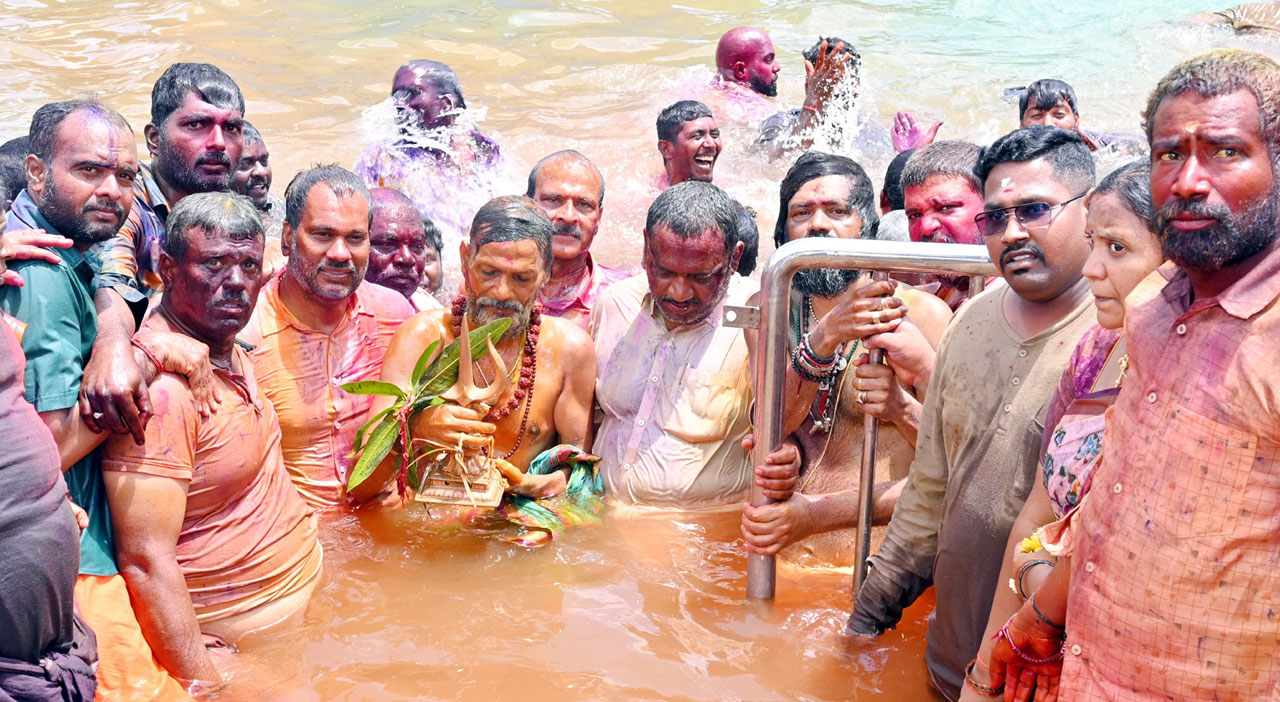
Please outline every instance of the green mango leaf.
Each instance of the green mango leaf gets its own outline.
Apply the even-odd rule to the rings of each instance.
[[[356,463],[352,468],[348,481],[348,490],[353,490],[367,480],[381,462],[391,451],[396,440],[399,436],[400,422],[398,418],[388,417],[378,424],[372,432],[368,442]]]
[[[416,363],[411,375],[410,384],[411,387],[417,387],[428,366],[440,344],[438,339],[430,344],[422,353]]]
[[[419,397],[414,409],[421,409],[429,399],[446,391],[457,382],[460,351],[460,340],[455,339],[441,351],[439,356],[423,376],[421,388],[423,395]],[[496,342],[512,323],[509,318],[501,318],[470,332],[471,361],[487,350],[486,339],[491,338]]]
[[[389,415],[400,410],[404,404],[404,400],[399,400],[389,407],[380,412],[364,424],[357,432],[352,451],[346,456],[349,458],[358,454],[363,445],[363,440],[367,431]]]
[[[381,381],[359,381],[344,384],[340,387],[345,391],[352,394],[389,396],[403,399],[407,397],[406,392],[398,386],[392,383]]]

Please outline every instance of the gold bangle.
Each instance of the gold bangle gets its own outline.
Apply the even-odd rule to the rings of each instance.
[[[980,683],[973,679],[972,674],[973,669],[978,660],[975,656],[975,659],[969,663],[965,670],[965,683],[978,693],[988,696],[996,696],[1001,694],[1004,690],[1004,684],[999,687],[994,687]]]

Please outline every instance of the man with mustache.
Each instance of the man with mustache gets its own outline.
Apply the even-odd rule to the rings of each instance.
[[[973,219],[983,208],[981,183],[974,173],[980,151],[977,145],[962,141],[952,140],[937,142],[918,149],[906,163],[899,179],[910,239],[917,242],[983,244],[983,236]],[[924,277],[938,294],[955,311],[969,296],[969,278],[965,276],[951,276],[932,274]]]
[[[524,472],[541,453],[560,443],[591,451],[591,409],[596,367],[590,339],[575,323],[541,314],[536,295],[549,277],[553,259],[552,224],[541,208],[526,196],[506,196],[493,199],[476,213],[468,240],[461,245],[464,292],[454,299],[451,309],[420,312],[395,333],[383,364],[382,380],[407,386],[418,358],[433,341],[446,345],[459,336],[464,314],[472,330],[502,317],[513,322],[495,346],[513,380],[510,387],[487,411],[448,403],[425,409],[411,419],[411,439],[441,447],[461,447],[468,450],[487,449]],[[563,492],[567,485],[565,469],[542,475],[527,474],[510,491],[530,497],[545,497]],[[391,491],[392,460],[388,459],[352,495],[365,500]],[[498,371],[487,355],[476,360],[478,385]]]
[[[26,325],[20,342],[26,358],[25,395],[48,427],[56,442],[70,497],[87,512],[88,524],[80,536],[79,574],[75,588],[79,611],[96,633],[101,655],[97,675],[100,692],[109,695],[135,691],[141,697],[184,697],[181,687],[155,662],[140,629],[118,568],[113,545],[111,518],[103,486],[99,446],[109,435],[84,421],[76,401],[99,334],[92,293],[95,272],[89,249],[116,234],[134,201],[134,182],[139,173],[134,134],[124,117],[98,101],[82,100],[48,104],[38,109],[32,119],[26,168],[27,184],[9,210],[6,231],[40,229],[72,240],[72,248],[43,248],[50,258],[13,261],[11,268],[22,277],[23,286],[0,285],[0,310]],[[175,335],[151,335],[127,346],[126,362],[139,370],[143,384],[157,373],[159,362],[190,375],[196,388],[208,372],[207,353]]]
[[[670,105],[661,112],[657,120],[658,150],[663,160],[664,173],[658,177],[658,188],[663,189],[688,180],[712,182],[714,166],[722,150],[719,127],[709,108],[702,103],[690,100],[683,100]]]
[[[314,514],[295,489],[281,459],[281,428],[271,404],[264,398],[246,351],[236,343],[236,335],[249,320],[263,280],[264,229],[259,212],[247,198],[227,192],[188,195],[172,209],[158,267],[165,288],[158,305],[142,324],[142,333],[173,333],[207,346],[224,401],[217,412],[203,417],[195,395],[183,377],[165,373],[152,382],[156,415],[147,425],[145,443],[136,443],[131,436],[116,436],[104,447],[103,470],[120,566],[146,640],[162,666],[194,692],[215,690],[223,681],[205,645],[226,649],[238,645],[245,634],[299,621],[320,574],[322,557]]]
[[[982,151],[975,173],[983,186],[984,206],[977,218],[990,254],[1006,284],[994,286],[962,306],[942,338],[927,387],[915,457],[882,546],[871,559],[872,568],[858,596],[848,626],[853,633],[873,636],[897,624],[903,610],[933,583],[937,605],[930,618],[926,658],[934,684],[948,700],[958,698],[965,679],[965,668],[979,647],[1010,529],[1034,481],[1047,404],[1079,338],[1093,321],[1093,299],[1081,270],[1091,248],[1084,236],[1083,197],[1094,184],[1094,163],[1079,135],[1056,127],[1034,126],[1013,131]]]
[[[345,503],[347,477],[355,434],[368,418],[373,396],[348,394],[340,386],[346,383],[379,378],[384,354],[396,329],[413,314],[413,308],[400,293],[364,280],[370,255],[371,195],[355,174],[333,164],[300,171],[285,192],[286,215],[280,244],[288,260],[284,271],[263,287],[257,307],[240,337],[254,346],[249,355],[263,393],[273,404],[283,430],[282,447],[285,466],[306,502],[316,508]]]
[[[786,369],[788,396],[783,412],[783,429],[789,443],[801,449],[803,489],[781,502],[760,506],[745,505],[742,525],[748,551],[770,555],[796,543],[785,555],[795,562],[844,567],[851,564],[860,508],[857,473],[849,468],[861,459],[864,412],[886,422],[879,436],[876,472],[880,482],[873,524],[887,524],[914,453],[926,375],[900,382],[890,366],[866,364],[868,337],[898,328],[909,318],[914,337],[923,342],[923,352],[931,356],[952,314],[944,303],[927,293],[888,282],[875,282],[857,270],[811,269],[798,272],[793,282],[793,324],[789,325],[793,363]],[[850,158],[810,151],[799,158],[781,183],[775,245],[808,237],[878,239],[874,186],[863,169]],[[814,373],[799,354],[825,360]],[[755,348],[756,331],[747,330],[748,349]]]
[[[209,64],[176,63],[168,67],[152,87],[151,120],[143,130],[152,159],[150,166],[143,165],[132,185],[135,202],[118,234],[101,243],[96,253],[102,265],[94,296],[100,332],[82,383],[82,411],[89,425],[116,433],[128,432],[141,442],[150,404],[141,368],[130,362],[130,341],[148,298],[161,284],[154,267],[164,236],[164,222],[170,208],[189,193],[230,190],[233,170],[241,154],[244,99],[239,87],[223,70]]]
[[[422,287],[430,248],[427,229],[421,216],[408,198],[398,191],[390,188],[375,188],[370,191],[373,203],[370,237],[371,244],[366,280],[394,290],[406,298],[416,311],[440,308],[440,304]]]
[[[756,289],[755,281],[734,274],[744,247],[738,236],[739,209],[732,199],[711,183],[689,181],[667,188],[649,208],[644,233],[643,274],[615,284],[599,298],[589,320],[599,370],[595,396],[604,416],[595,443],[608,495],[623,503],[673,507],[726,506],[744,497],[752,481],[751,464],[741,442],[750,429],[749,406],[752,398],[746,344],[740,329],[721,326],[724,305],[742,305]]]
[[[992,683],[1021,696],[1029,681],[1051,693],[1061,672],[1060,700],[1141,700],[1272,699],[1280,687],[1280,622],[1276,619],[1280,550],[1280,419],[1273,404],[1280,387],[1273,362],[1280,337],[1280,249],[1277,226],[1280,209],[1280,113],[1280,64],[1257,53],[1218,49],[1174,66],[1151,93],[1143,118],[1151,149],[1151,194],[1163,253],[1175,264],[1155,271],[1125,300],[1128,366],[1123,389],[1107,416],[1106,449],[1094,473],[1090,493],[1067,519],[1067,539],[1045,541],[1061,550],[1059,565],[1006,627],[992,654]],[[1046,664],[1028,664],[1011,653],[1010,641],[1029,657],[1052,659]]]
[[[553,261],[551,275],[540,291],[539,298],[544,314],[563,318],[585,328],[593,304],[606,287],[629,276],[626,272],[594,262],[589,249],[599,229],[599,223],[604,211],[604,178],[598,168],[584,155],[572,149],[554,153],[540,160],[530,172],[527,193],[551,218]]]

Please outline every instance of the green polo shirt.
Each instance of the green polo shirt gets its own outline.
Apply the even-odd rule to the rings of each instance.
[[[25,397],[39,412],[65,410],[76,405],[84,369],[88,361],[97,330],[96,316],[91,289],[94,273],[89,261],[75,248],[50,250],[62,259],[56,265],[41,261],[19,260],[11,262],[10,269],[19,273],[25,282],[22,287],[0,285],[0,309],[27,324],[21,345],[26,358]],[[91,523],[81,536],[81,574],[105,576],[116,574],[110,518],[100,466],[100,450],[96,449],[64,473],[72,500],[88,513]],[[36,225],[51,233],[57,232],[38,213],[28,214]],[[11,212],[8,229],[25,228],[28,223],[17,221]]]

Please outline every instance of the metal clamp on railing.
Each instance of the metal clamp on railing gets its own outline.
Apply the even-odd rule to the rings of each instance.
[[[724,325],[760,329],[756,350],[754,440],[753,465],[763,464],[765,456],[784,439],[781,425],[788,352],[788,318],[792,279],[797,271],[814,268],[855,269],[879,272],[935,273],[973,276],[971,292],[981,291],[986,276],[998,275],[985,246],[827,238],[800,239],[779,247],[770,257],[761,275],[761,307],[725,307]],[[855,552],[854,587],[856,592],[865,577],[869,552],[874,482],[874,469],[878,420],[867,415],[864,426],[864,439],[859,488],[859,535]],[[769,599],[775,595],[776,575],[774,557],[749,554],[747,572],[747,596],[752,598]],[[754,484],[750,503],[758,506],[770,502]],[[870,360],[882,363],[883,351]]]

